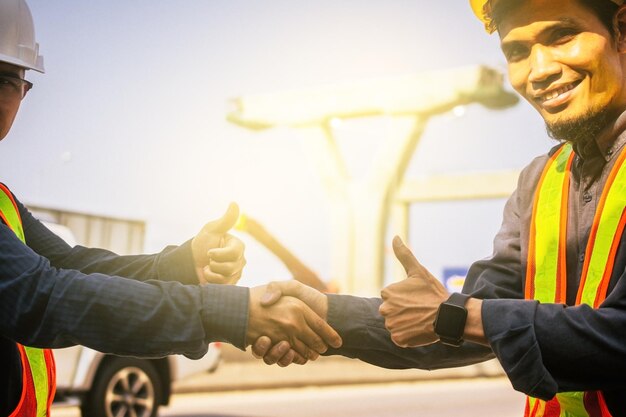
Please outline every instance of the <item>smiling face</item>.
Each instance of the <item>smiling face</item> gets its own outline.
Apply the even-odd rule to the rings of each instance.
[[[14,94],[8,94],[0,93],[0,140],[2,140],[8,133],[13,123],[21,102],[21,97],[17,96]],[[24,78],[24,69],[7,63],[0,62],[0,74],[20,78]]]
[[[527,0],[521,2],[502,19],[498,26],[502,50],[507,60],[510,81],[515,90],[537,109],[550,129],[558,129],[563,125],[571,124],[594,115],[603,114],[614,118],[626,109],[626,89],[624,85],[625,63],[619,32],[614,38],[593,11],[580,4],[578,0]]]

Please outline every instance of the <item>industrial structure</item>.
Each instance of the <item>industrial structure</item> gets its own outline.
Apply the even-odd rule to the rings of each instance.
[[[295,129],[315,159],[322,182],[331,202],[331,276],[337,281],[342,292],[364,295],[378,294],[384,282],[384,239],[388,227],[406,240],[409,228],[408,208],[411,204],[426,201],[505,197],[515,188],[518,172],[500,172],[405,179],[405,171],[419,144],[423,131],[431,118],[449,112],[457,106],[478,103],[493,109],[501,109],[515,105],[518,101],[516,96],[503,88],[503,77],[498,71],[484,66],[474,66],[448,70],[422,73],[408,76],[351,82],[320,88],[272,94],[239,97],[233,100],[234,110],[226,116],[230,122],[252,130],[285,127]],[[337,120],[374,117],[407,118],[413,120],[413,128],[407,136],[385,136],[383,151],[373,155],[373,166],[366,178],[357,181],[349,175],[345,160],[340,151],[333,127]]]

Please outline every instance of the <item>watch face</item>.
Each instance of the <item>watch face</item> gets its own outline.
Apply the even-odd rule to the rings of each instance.
[[[467,310],[464,308],[456,305],[443,303],[440,307],[435,326],[435,332],[442,338],[457,340],[461,340],[464,332],[465,325],[467,314]]]

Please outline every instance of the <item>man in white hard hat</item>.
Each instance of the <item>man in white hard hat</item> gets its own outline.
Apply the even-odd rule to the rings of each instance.
[[[330,345],[339,346],[340,340],[337,334],[301,301],[291,298],[273,308],[262,308],[259,302],[265,287],[251,289],[229,285],[238,281],[245,263],[242,242],[227,233],[238,218],[238,208],[233,204],[223,217],[204,226],[197,236],[179,247],[170,247],[155,255],[119,256],[104,250],[69,246],[34,218],[5,185],[0,182],[0,416],[40,417],[49,415],[55,388],[53,357],[48,349],[80,344],[108,353],[152,357],[178,353],[197,358],[207,353],[209,341],[225,341],[241,348],[265,334],[275,342],[284,340],[283,349],[293,348],[300,354],[290,353],[289,360],[313,359]],[[7,136],[23,99],[33,85],[24,78],[27,70],[44,71],[43,60],[38,51],[31,14],[24,0],[0,0],[0,141]]]
[[[526,416],[626,416],[626,245],[623,232],[626,225],[626,7],[621,0],[470,0],[471,7],[490,32],[498,31],[512,87],[544,117],[549,134],[559,142],[549,153],[534,160],[520,175],[518,188],[506,203],[502,227],[495,238],[493,257],[472,264],[462,294],[450,294],[416,259],[408,248],[396,237],[393,248],[409,277],[382,290],[382,300],[322,294],[294,282],[273,284],[274,300],[285,294],[300,297],[331,324],[343,338],[343,348],[328,353],[342,354],[389,368],[419,367],[429,369],[465,365],[495,356],[503,366],[514,388],[527,394]],[[253,350],[269,362],[284,361],[268,340],[259,339]]]

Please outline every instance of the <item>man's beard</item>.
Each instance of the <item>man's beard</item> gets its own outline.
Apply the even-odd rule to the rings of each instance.
[[[573,120],[560,121],[550,124],[546,123],[546,129],[549,136],[554,139],[567,141],[580,147],[596,139],[601,132],[606,128],[610,120],[611,116],[606,108],[603,108],[586,115]]]

